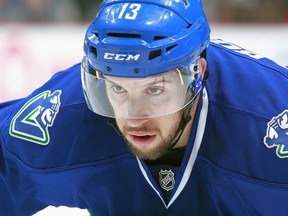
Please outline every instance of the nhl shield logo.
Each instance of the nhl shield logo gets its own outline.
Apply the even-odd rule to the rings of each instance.
[[[264,138],[264,143],[268,148],[272,148],[276,147],[276,153],[279,158],[288,158],[288,110],[285,110],[277,116],[274,117],[268,122],[267,127],[266,135]]]
[[[173,174],[172,170],[164,170],[160,169],[162,170],[159,173],[159,181],[160,185],[164,190],[169,191],[173,189],[175,184],[174,172]]]

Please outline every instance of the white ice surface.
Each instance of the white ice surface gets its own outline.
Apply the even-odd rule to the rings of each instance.
[[[54,207],[50,206],[33,215],[34,216],[88,216],[90,215],[86,209],[84,210],[85,209],[72,208],[60,206],[61,207]]]

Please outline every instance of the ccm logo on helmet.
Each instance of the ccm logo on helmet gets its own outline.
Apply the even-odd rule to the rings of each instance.
[[[133,55],[131,54],[119,54],[109,53],[105,53],[104,55],[104,59],[110,60],[123,61],[130,61],[132,60],[137,61],[139,59],[140,55],[140,54]]]

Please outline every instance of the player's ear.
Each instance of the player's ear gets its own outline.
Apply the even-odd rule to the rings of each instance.
[[[200,62],[202,70],[201,72],[204,78],[204,72],[205,74],[207,64],[206,59],[202,57],[200,60]]]

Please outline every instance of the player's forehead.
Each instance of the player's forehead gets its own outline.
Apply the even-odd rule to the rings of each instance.
[[[112,83],[118,83],[124,85],[133,85],[142,86],[151,85],[159,83],[177,83],[177,82],[179,79],[179,74],[177,70],[174,70],[160,75],[147,77],[143,78],[128,78],[120,77],[108,76],[104,76],[104,79]]]

